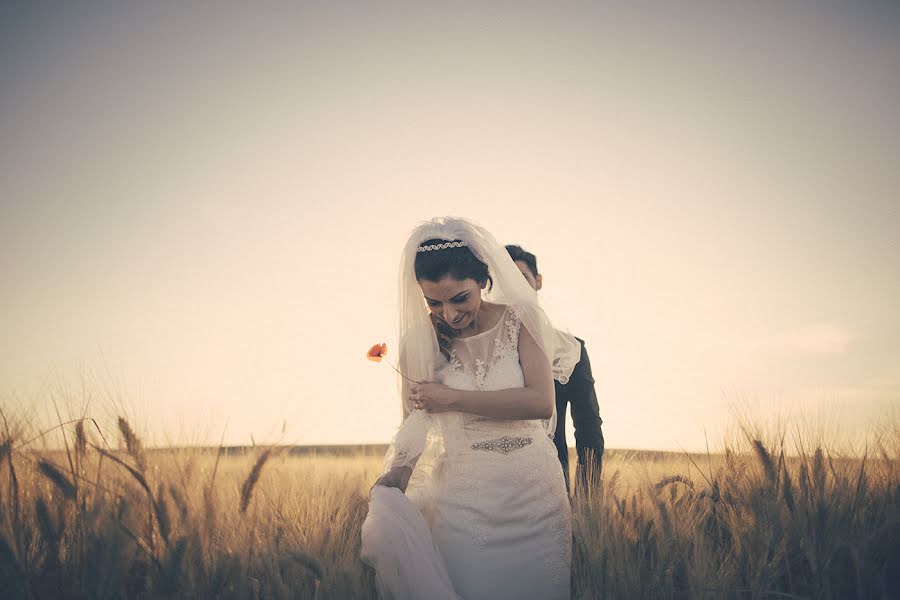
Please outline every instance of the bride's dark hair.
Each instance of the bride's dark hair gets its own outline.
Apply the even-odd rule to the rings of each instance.
[[[436,282],[448,275],[458,280],[473,279],[480,285],[487,285],[489,290],[493,282],[489,272],[488,266],[477,258],[467,246],[419,252],[416,255],[414,266],[416,279]],[[449,359],[452,340],[460,334],[441,319],[432,314],[431,318],[438,340],[441,352]],[[420,247],[435,245],[457,240],[431,239],[421,242]]]
[[[473,279],[481,285],[486,283],[489,289],[492,283],[488,266],[477,258],[467,246],[417,252],[414,265],[416,279],[436,282],[449,275],[456,279],[461,280],[469,278]],[[430,239],[421,243],[420,247],[435,245],[457,240]]]

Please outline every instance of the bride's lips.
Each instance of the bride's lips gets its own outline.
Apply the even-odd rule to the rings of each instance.
[[[466,316],[466,314],[462,315],[456,319],[450,322],[451,325],[457,325],[461,323],[462,323]]]

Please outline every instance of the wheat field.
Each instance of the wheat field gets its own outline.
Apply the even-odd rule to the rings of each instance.
[[[107,440],[90,419],[60,425],[65,449],[38,450],[6,423],[0,450],[0,585],[6,598],[376,598],[373,573],[359,561],[360,527],[366,515],[368,488],[381,471],[380,449],[361,449],[352,453],[308,452],[299,455],[286,447],[234,449],[146,449],[126,418],[119,418],[116,439]],[[842,458],[821,445],[805,448],[799,439],[792,446],[782,437],[774,442],[750,435],[715,454],[607,451],[601,485],[573,496],[572,592],[574,598],[900,598],[900,481],[897,427],[859,456]]]

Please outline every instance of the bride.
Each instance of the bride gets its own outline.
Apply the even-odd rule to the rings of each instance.
[[[369,513],[362,529],[362,559],[374,568],[379,592],[383,598],[461,598],[466,600],[513,598],[569,598],[571,552],[570,510],[563,476],[549,432],[554,431],[554,377],[565,382],[581,355],[575,338],[555,331],[538,305],[536,295],[504,249],[487,231],[463,219],[438,218],[415,228],[404,250],[401,268],[400,327],[400,370],[415,383],[402,380],[401,393],[404,419],[385,458],[385,471],[372,489]]]

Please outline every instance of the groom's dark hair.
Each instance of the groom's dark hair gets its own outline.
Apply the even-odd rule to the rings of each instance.
[[[537,265],[537,260],[534,254],[525,250],[519,245],[511,244],[505,246],[509,254],[513,261],[521,261],[526,263],[535,278],[539,276]]]

